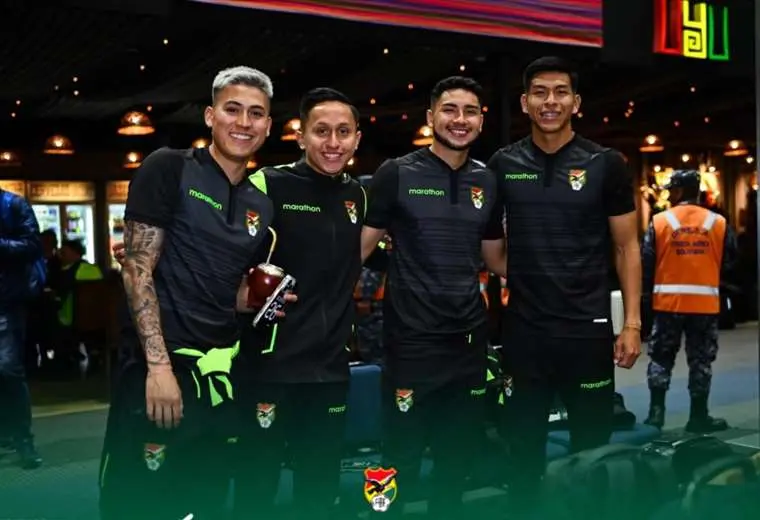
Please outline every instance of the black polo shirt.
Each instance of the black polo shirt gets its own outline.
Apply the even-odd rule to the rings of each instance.
[[[273,210],[270,200],[247,179],[234,186],[206,149],[176,150],[163,148],[149,155],[131,180],[124,219],[152,225],[165,230],[164,244],[153,276],[161,313],[161,326],[168,351],[186,347],[205,351],[212,348],[232,346],[239,338],[239,325],[235,308],[237,291],[244,276],[253,263],[262,242],[272,221]]]
[[[384,335],[389,357],[401,360],[414,359],[432,359],[439,355],[445,358],[447,349],[461,350],[464,338],[483,325],[487,318],[479,287],[478,273],[482,264],[481,240],[503,238],[502,218],[503,205],[500,200],[495,175],[482,164],[470,158],[456,171],[426,147],[403,157],[384,162],[372,178],[366,224],[371,227],[388,230],[393,242],[393,250],[389,257],[384,303]]]
[[[487,165],[497,173],[505,199],[508,245],[508,284],[510,295],[507,311],[507,328],[511,320],[556,337],[605,337],[611,335],[610,296],[609,278],[612,248],[609,218],[635,211],[634,189],[632,176],[621,153],[577,136],[555,154],[545,154],[527,137],[496,152]]]
[[[293,164],[263,168],[251,176],[251,181],[271,199],[275,211],[273,224],[279,236],[270,262],[296,278],[298,302],[286,308],[287,317],[272,327],[260,330],[246,327],[243,357],[246,361],[246,370],[256,381],[294,383],[334,382],[348,380],[350,355],[348,346],[354,321],[353,291],[361,269],[361,232],[366,210],[366,195],[360,183],[346,174],[331,177],[315,172],[303,159]]]

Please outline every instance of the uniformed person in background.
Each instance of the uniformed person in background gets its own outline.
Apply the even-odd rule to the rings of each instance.
[[[643,242],[644,306],[651,306],[653,313],[653,329],[648,351],[650,359],[647,376],[651,397],[649,414],[644,423],[662,428],[665,417],[665,397],[670,385],[672,371],[681,342],[681,336],[685,333],[685,348],[689,367],[690,417],[685,430],[694,433],[708,433],[727,429],[726,420],[710,417],[707,406],[711,383],[712,368],[718,349],[718,324],[720,309],[720,286],[733,264],[737,255],[736,239],[725,218],[696,204],[700,194],[700,174],[693,170],[678,170],[673,173],[669,185],[671,208],[655,216],[652,220]]]

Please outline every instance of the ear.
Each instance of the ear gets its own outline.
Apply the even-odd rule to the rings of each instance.
[[[213,107],[209,106],[207,106],[204,111],[204,119],[205,123],[208,128],[211,128],[214,120]]]
[[[528,114],[527,96],[526,94],[522,94],[520,98],[521,107],[523,113]]]
[[[357,151],[361,140],[362,134],[360,130],[358,130],[357,133],[357,137],[356,144],[354,150],[355,153],[356,149]]]
[[[304,139],[302,131],[300,129],[296,131],[296,140],[300,149],[303,150],[305,149],[305,145],[303,139]]]
[[[572,114],[576,114],[579,112],[582,100],[580,95],[576,94],[574,97],[574,104]]]
[[[428,126],[433,127],[433,111],[430,109],[429,108],[426,112],[426,121]]]
[[[267,121],[266,136],[269,137],[270,135],[272,123],[272,118],[268,116]]]

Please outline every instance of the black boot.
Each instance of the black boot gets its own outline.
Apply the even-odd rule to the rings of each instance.
[[[666,390],[658,389],[650,389],[650,406],[648,416],[643,423],[660,429],[664,426],[665,418],[665,402]]]
[[[42,459],[36,450],[32,438],[26,438],[18,441],[16,444],[16,451],[20,459],[21,466],[25,469],[37,469],[42,463]]]
[[[727,423],[724,419],[711,417],[708,412],[707,404],[708,398],[706,395],[691,395],[691,401],[690,418],[684,430],[690,433],[701,434],[711,433],[721,431],[728,429]]]

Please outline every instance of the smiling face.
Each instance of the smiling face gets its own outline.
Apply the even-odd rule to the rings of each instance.
[[[357,122],[350,106],[340,101],[328,101],[318,104],[310,110],[306,121],[302,122],[302,126],[297,135],[299,146],[305,151],[306,161],[317,172],[325,175],[332,176],[342,173],[358,147],[361,137]]]
[[[528,115],[535,127],[545,134],[562,132],[570,127],[572,115],[578,112],[581,101],[580,96],[574,93],[569,74],[562,72],[542,72],[537,74],[532,78],[527,92],[521,96],[521,103],[523,112]]]
[[[444,92],[432,108],[427,111],[427,124],[432,127],[435,140],[451,150],[461,151],[469,149],[481,133],[483,122],[482,109],[477,96],[472,92],[462,89],[452,89]]]
[[[263,144],[271,128],[271,119],[269,115],[269,99],[263,91],[256,87],[244,85],[229,85],[217,93],[213,107],[206,107],[204,115],[205,122],[211,130],[214,146],[219,153],[228,159],[238,162],[246,162]]]

